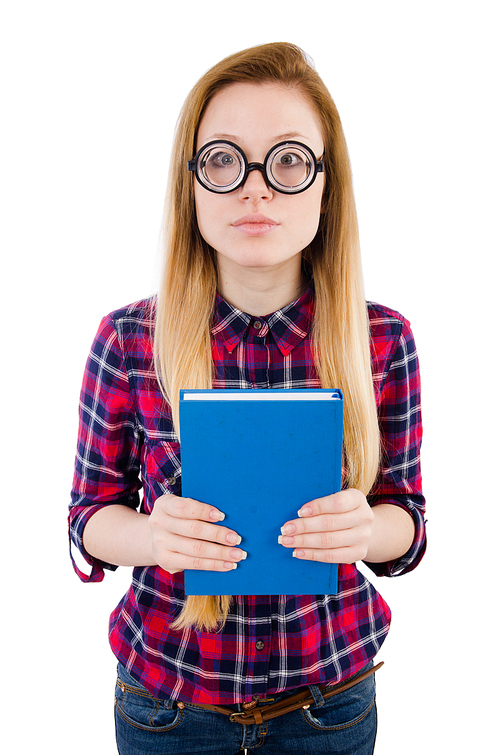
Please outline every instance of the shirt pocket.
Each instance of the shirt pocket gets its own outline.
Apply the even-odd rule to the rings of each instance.
[[[181,474],[180,443],[164,441],[146,445],[143,467],[144,497],[144,507],[146,513],[151,513],[155,500],[162,495],[169,494],[181,495]]]

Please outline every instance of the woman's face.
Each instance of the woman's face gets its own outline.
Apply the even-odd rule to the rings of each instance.
[[[243,185],[227,194],[218,194],[207,190],[195,180],[194,189],[198,225],[203,238],[217,253],[219,273],[239,277],[250,269],[278,269],[295,273],[300,268],[301,252],[314,239],[319,223],[324,180],[324,173],[319,173],[311,186],[301,193],[293,195],[283,194],[267,186],[260,170],[252,170]],[[287,89],[276,83],[257,84],[237,83],[229,86],[215,95],[209,103],[200,124],[196,149],[213,140],[222,139],[236,143],[244,152],[249,162],[263,162],[268,150],[280,141],[293,140],[301,142],[310,147],[317,158],[321,156],[324,148],[318,116],[298,89]]]

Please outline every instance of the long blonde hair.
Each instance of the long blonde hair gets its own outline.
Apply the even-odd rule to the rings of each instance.
[[[171,408],[174,425],[179,436],[179,389],[184,388],[210,388],[212,381],[210,325],[217,282],[217,273],[214,252],[200,235],[195,214],[193,180],[185,167],[194,154],[198,128],[207,104],[218,91],[236,82],[277,82],[287,87],[299,87],[319,116],[324,143],[325,183],[321,220],[317,234],[303,254],[312,267],[316,294],[315,318],[312,331],[315,365],[322,387],[342,389],[345,398],[344,449],[347,485],[368,493],[374,482],[379,466],[379,429],[371,373],[368,318],[363,288],[357,220],[348,152],[338,112],[329,92],[302,50],[289,43],[274,43],[254,47],[227,57],[208,71],[192,89],[180,113],[173,148],[162,232],[165,258],[157,305],[154,345],[155,368],[161,389]],[[225,622],[232,597],[190,596],[172,627],[178,629],[193,625],[198,629],[212,630]]]

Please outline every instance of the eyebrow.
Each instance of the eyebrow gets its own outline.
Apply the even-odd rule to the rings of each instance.
[[[308,137],[302,134],[295,132],[289,132],[274,136],[272,140],[277,142],[286,140],[290,139],[294,139],[298,137],[304,139],[308,139]],[[208,141],[215,139],[222,139],[237,142],[239,137],[231,134],[219,133],[214,133]]]

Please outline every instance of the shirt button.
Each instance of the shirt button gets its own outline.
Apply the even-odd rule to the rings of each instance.
[[[167,483],[171,486],[175,486],[176,484],[176,477],[174,476],[169,476],[167,479]]]
[[[260,330],[262,326],[262,324],[261,322],[257,320],[258,321],[254,321],[253,326],[255,329]]]
[[[264,641],[260,640],[258,640],[255,645],[256,649],[259,650],[259,651],[264,649],[265,645]]]

